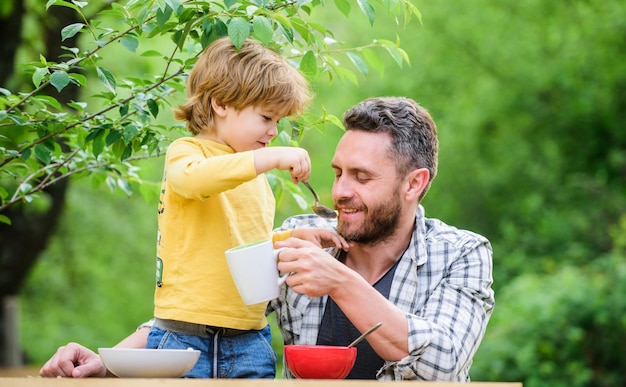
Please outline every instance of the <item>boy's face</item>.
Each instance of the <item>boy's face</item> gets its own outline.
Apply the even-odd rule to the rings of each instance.
[[[223,106],[219,113],[216,112],[215,118],[216,140],[231,147],[236,152],[248,151],[266,147],[269,143],[277,134],[277,125],[279,120],[283,117],[276,108],[249,106],[241,110],[237,110],[229,106]]]

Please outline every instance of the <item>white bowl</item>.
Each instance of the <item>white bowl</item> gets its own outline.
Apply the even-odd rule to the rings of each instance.
[[[199,357],[201,351],[190,348],[186,350],[180,349],[140,349],[118,348],[99,348],[98,352],[104,364],[110,372],[119,377],[136,378],[173,378],[180,377],[193,368]]]

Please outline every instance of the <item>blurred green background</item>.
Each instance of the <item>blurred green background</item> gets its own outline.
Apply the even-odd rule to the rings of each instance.
[[[315,83],[316,100],[312,109],[337,115],[369,96],[401,95],[413,98],[429,109],[438,126],[441,145],[439,174],[424,202],[427,216],[486,235],[493,243],[496,308],[471,372],[474,381],[523,381],[525,386],[626,386],[622,370],[626,368],[626,77],[626,2],[620,0],[541,1],[537,0],[415,0],[423,19],[398,32],[381,11],[372,27],[360,13],[341,21],[321,13],[313,16],[354,45],[367,43],[374,36],[401,41],[412,65],[400,68],[390,60],[383,74],[372,72],[354,82]],[[47,249],[32,272],[20,298],[21,338],[28,361],[38,367],[61,345],[73,340],[92,348],[112,346],[151,316],[156,232],[156,198],[163,160],[145,162],[143,176],[153,181],[154,200],[94,190],[84,181],[72,182],[62,221]],[[328,204],[334,174],[329,164],[341,129],[307,133],[302,144],[314,159],[311,183]],[[122,55],[107,66],[150,72],[150,62],[126,63]],[[290,215],[304,211],[287,198],[280,203],[277,224]],[[276,330],[275,345],[280,354],[280,337]]]

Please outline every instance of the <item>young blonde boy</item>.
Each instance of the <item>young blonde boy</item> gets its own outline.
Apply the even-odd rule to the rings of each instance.
[[[147,348],[194,348],[202,351],[197,365],[185,376],[211,378],[275,378],[276,355],[270,344],[271,332],[265,315],[266,303],[247,306],[240,297],[230,274],[224,253],[228,248],[260,240],[283,240],[291,236],[309,240],[325,246],[347,247],[346,242],[333,231],[318,229],[300,229],[277,234],[272,233],[275,209],[275,200],[264,173],[273,169],[288,170],[294,183],[308,180],[312,168],[307,151],[296,147],[267,147],[277,133],[277,124],[281,118],[301,113],[311,98],[307,83],[300,73],[275,52],[252,40],[247,40],[238,51],[227,36],[215,41],[204,51],[190,73],[187,85],[188,101],[175,112],[176,118],[183,120],[193,136],[177,139],[168,147],[158,213],[157,282],[155,293],[154,323],[148,338]]]

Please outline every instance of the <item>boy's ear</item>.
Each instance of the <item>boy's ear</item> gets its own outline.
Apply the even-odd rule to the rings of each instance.
[[[217,116],[223,117],[226,113],[226,106],[223,104],[212,98],[211,101],[211,107],[214,112]]]

